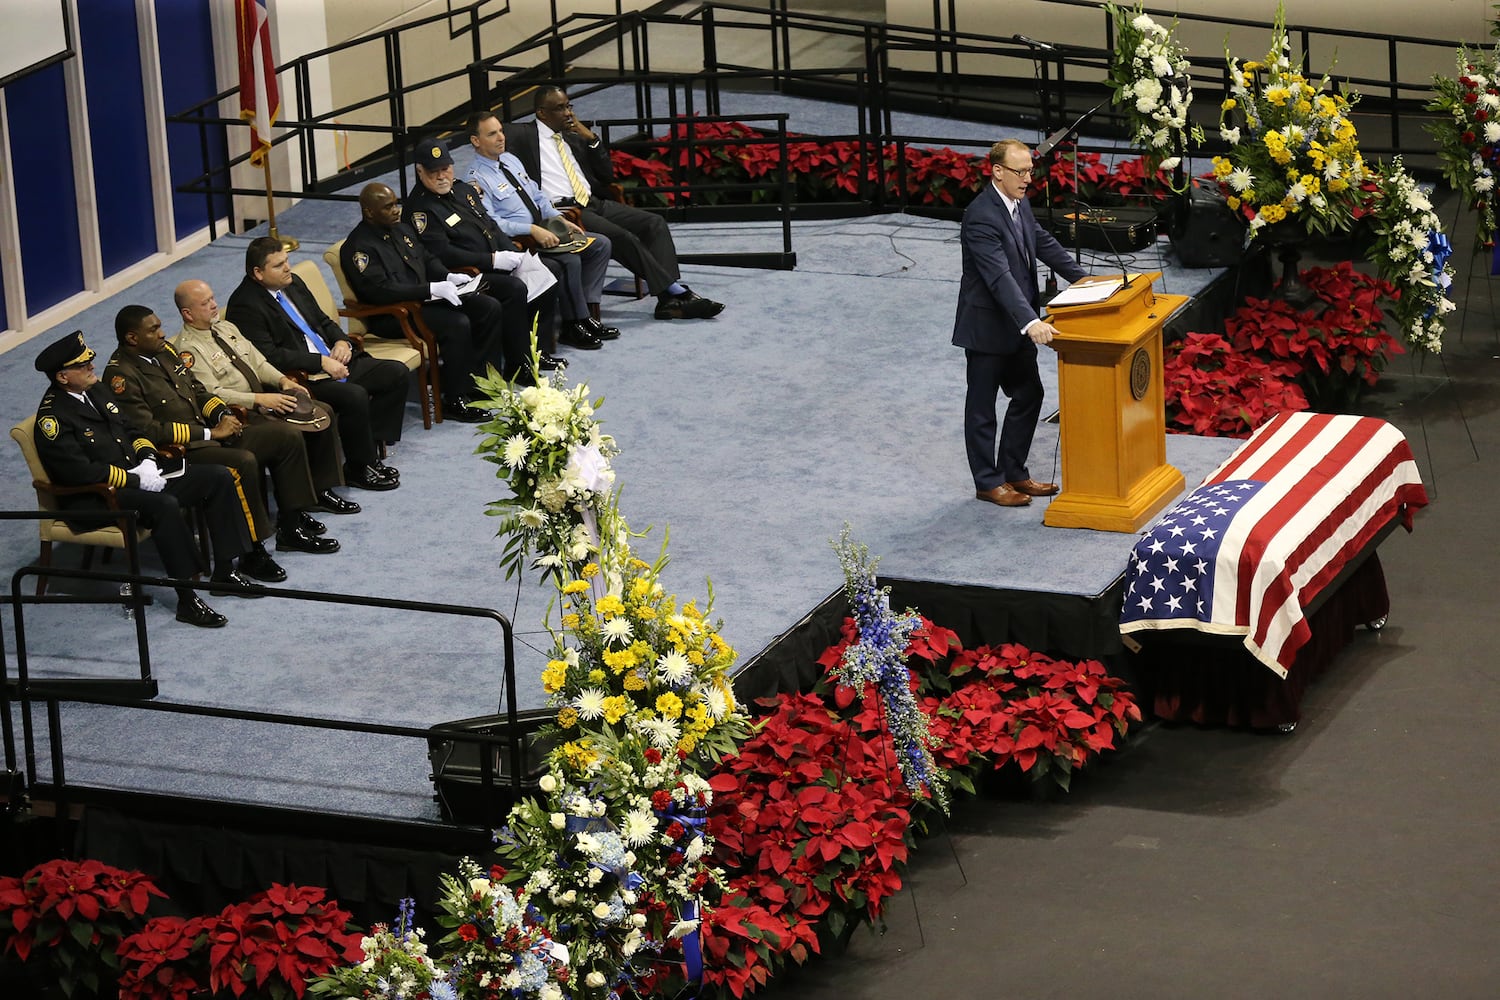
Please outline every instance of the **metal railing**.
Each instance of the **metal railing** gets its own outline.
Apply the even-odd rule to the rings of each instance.
[[[808,91],[840,97],[856,107],[860,142],[911,142],[892,128],[893,108],[1035,125],[1044,133],[1102,98],[1115,36],[1113,21],[1093,0],[1034,0],[1041,4],[1085,12],[1097,21],[1097,32],[1037,51],[1013,38],[956,30],[954,4],[934,5],[931,26],[896,25],[789,11],[787,0],[775,0],[769,8],[710,3],[675,12],[643,11],[569,15],[491,55],[484,55],[480,28],[509,12],[474,3],[300,56],[279,68],[291,78],[292,107],[275,145],[294,144],[301,164],[299,187],[275,195],[353,201],[356,194],[331,190],[318,159],[317,136],[335,130],[390,137],[377,152],[334,180],[339,185],[397,167],[405,189],[408,146],[414,131],[454,129],[472,107],[494,108],[506,122],[531,110],[515,106],[517,97],[541,82],[565,82],[580,94],[623,84],[634,88],[635,116],[610,120],[618,137],[641,136],[664,119],[652,114],[655,98],[665,90],[670,114],[719,116],[723,88],[748,84],[782,92]],[[1420,112],[1433,89],[1426,80],[1402,80],[1403,53],[1455,49],[1455,40],[1414,38],[1296,23],[1287,26],[1309,65],[1344,39],[1375,42],[1385,46],[1385,73],[1334,78],[1367,94],[1358,114],[1367,121],[1378,119],[1390,141],[1362,143],[1369,155],[1410,151],[1404,122]],[[332,108],[314,108],[311,69],[323,60],[369,46],[380,46],[384,77],[367,97]],[[235,187],[228,172],[247,158],[242,155],[218,170],[208,167],[209,129],[243,127],[241,120],[218,115],[217,103],[236,94],[231,89],[168,118],[199,127],[205,171],[178,190],[215,196],[264,194],[262,187]],[[418,75],[406,72],[403,39],[445,21],[450,38],[461,42],[468,63]],[[1201,115],[1210,115],[1228,86],[1225,57],[1189,54]],[[797,66],[793,41],[801,32],[856,45],[857,53],[847,65]],[[468,100],[435,117],[413,120],[412,97],[466,78]],[[696,29],[702,63],[688,72],[662,72],[653,65],[653,53],[669,45],[680,48],[682,28]],[[1265,21],[1147,9],[1153,16],[1189,25],[1270,30]],[[729,32],[738,43],[758,32],[765,36],[765,60],[758,67],[721,58]],[[994,78],[964,72],[971,60],[998,56],[1016,60],[1017,75]],[[612,50],[613,66],[589,73],[572,65],[581,55]],[[911,207],[870,190],[862,200],[877,212]],[[658,211],[689,222],[699,205],[690,197]],[[762,218],[792,212],[791,204],[770,201],[760,206]],[[383,109],[383,122],[359,124],[344,121],[348,116]],[[1120,126],[1107,111],[1098,121],[1102,130]],[[668,42],[652,39],[665,29],[675,32]],[[898,67],[920,65],[930,56],[931,71]],[[1211,141],[1205,152],[1222,151]]]
[[[65,703],[110,706],[131,713],[159,713],[422,740],[428,743],[436,739],[477,746],[479,792],[491,815],[500,815],[501,786],[497,779],[497,756],[487,748],[508,748],[511,801],[521,796],[524,767],[522,740],[511,736],[519,731],[512,622],[494,609],[349,594],[253,587],[255,595],[276,599],[480,619],[494,622],[502,631],[501,693],[496,714],[504,717],[504,732],[491,734],[444,726],[416,727],[154,700],[155,686],[131,695],[115,680],[34,678],[31,672],[25,609],[35,604],[126,603],[133,605],[144,681],[151,682],[143,587],[209,590],[216,584],[145,575],[30,565],[14,571],[9,599],[14,617],[16,675],[11,678],[0,633],[0,719],[3,729],[10,812],[23,807],[32,795],[42,790],[63,817],[71,803],[86,801],[92,788],[69,783],[62,708]],[[38,576],[131,585],[132,592],[96,598],[73,596],[25,596],[23,582]],[[33,716],[36,705],[43,707],[46,721],[48,772],[44,781],[39,763],[37,727]],[[33,519],[58,515],[44,512],[0,512],[0,519]],[[264,803],[226,793],[221,801],[251,807]],[[111,793],[161,794],[161,789],[113,787]],[[22,718],[19,746],[11,717],[17,705]],[[111,521],[122,515],[134,512],[110,512]]]

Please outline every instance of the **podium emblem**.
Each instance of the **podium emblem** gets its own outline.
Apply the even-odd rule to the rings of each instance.
[[[1131,362],[1130,375],[1130,387],[1133,398],[1138,401],[1145,397],[1150,387],[1150,381],[1152,376],[1150,355],[1146,349],[1140,348],[1134,354]]]

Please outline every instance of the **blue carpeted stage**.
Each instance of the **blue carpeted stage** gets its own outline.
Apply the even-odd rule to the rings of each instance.
[[[1112,633],[1104,596],[1122,571],[1133,536],[1042,527],[1043,502],[1008,511],[975,501],[962,450],[962,353],[948,344],[960,261],[956,224],[903,215],[796,225],[797,269],[791,273],[690,267],[689,282],[730,307],[713,321],[665,323],[651,319],[652,300],[609,299],[605,310],[625,336],[597,353],[572,352],[570,374],[606,400],[599,414],[623,450],[616,462],[624,511],[635,529],[652,529],[637,545],[651,559],[670,530],[669,585],[683,598],[705,598],[710,577],[725,635],[751,669],[741,683],[746,694],[763,693],[821,649],[816,630],[777,642],[802,621],[836,625],[840,573],[828,543],[847,521],[897,585],[897,597],[962,630],[1002,631],[1056,652],[1097,655]],[[171,598],[147,611],[160,702],[420,727],[495,711],[503,701],[500,628],[480,620],[276,599],[211,599],[231,620],[221,632],[202,632],[171,621]],[[69,783],[422,823],[438,821],[424,741],[87,705],[68,705],[60,727]],[[538,677],[549,641],[541,627],[551,594],[533,581],[505,581],[495,567],[500,548],[483,508],[500,487],[474,451],[473,428],[451,422],[423,432],[413,403],[406,437],[391,461],[403,471],[403,488],[388,494],[349,493],[366,508],[359,516],[326,518],[344,550],[333,556],[287,555],[288,587],[498,609],[516,622],[517,698],[522,709],[543,704]],[[32,677],[119,677],[137,673],[134,632],[117,606],[88,604],[26,608],[26,638]],[[82,316],[76,324],[105,356],[112,348],[112,313],[127,301],[151,305],[175,333],[170,290],[186,277],[206,278],[224,300],[239,278],[246,237],[227,237]],[[0,357],[1,415],[9,426],[33,412],[45,381],[31,369],[36,341]],[[280,221],[314,260],[354,222],[354,210],[324,203],[300,206]],[[686,226],[675,230],[683,253],[761,248],[778,233],[740,224],[731,230]],[[1168,457],[1193,485],[1231,450],[1233,441],[1169,437]],[[1164,290],[1195,295],[1222,272],[1175,269],[1163,245],[1136,258],[1133,270],[1165,270]],[[13,568],[35,558],[35,532],[28,522],[3,522],[0,551]],[[0,507],[29,510],[34,499],[14,449]],[[1042,425],[1031,463],[1037,478],[1056,477],[1056,426]],[[6,648],[14,677],[15,631],[7,621]],[[1055,384],[1053,358],[1045,356],[1044,379]],[[44,764],[48,736],[37,719]]]

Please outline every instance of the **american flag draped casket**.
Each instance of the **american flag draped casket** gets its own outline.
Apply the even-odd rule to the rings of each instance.
[[[1262,426],[1195,490],[1168,510],[1143,534],[1130,555],[1120,627],[1122,634],[1151,630],[1190,629],[1211,634],[1242,636],[1247,651],[1283,678],[1310,634],[1303,609],[1396,517],[1410,531],[1413,512],[1428,502],[1412,453],[1401,431],[1377,418],[1284,412]]]

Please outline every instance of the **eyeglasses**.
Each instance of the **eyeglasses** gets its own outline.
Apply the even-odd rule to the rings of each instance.
[[[1020,168],[1019,169],[1003,164],[996,164],[1003,169],[1009,171],[1022,178],[1028,178],[1034,175],[1034,167]]]
[[[551,105],[546,108],[544,108],[550,112],[554,112],[573,111],[573,106],[570,102],[559,105]]]

